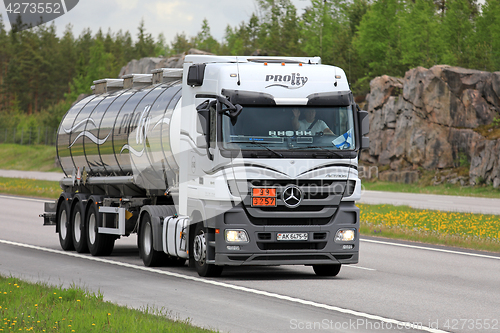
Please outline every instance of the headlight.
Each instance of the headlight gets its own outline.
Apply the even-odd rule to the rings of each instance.
[[[335,241],[344,241],[342,242],[354,241],[355,239],[355,235],[356,233],[354,229],[341,229],[339,230],[338,230],[335,237]]]
[[[225,238],[227,242],[242,242],[246,243],[249,242],[249,238],[247,232],[244,230],[234,230],[228,229],[226,230],[225,231]]]

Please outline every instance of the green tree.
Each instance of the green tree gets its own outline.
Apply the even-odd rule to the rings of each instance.
[[[333,64],[347,69],[350,59],[350,53],[352,36],[349,18],[347,15],[347,5],[338,0],[311,0],[311,7],[307,7],[303,16],[301,31],[301,37],[303,49],[308,56],[320,56],[323,63],[329,64]]]
[[[157,40],[155,44],[155,48],[154,55],[156,56],[160,56],[164,57],[170,54],[171,52],[170,48],[166,41],[166,39],[163,33],[160,33]]]
[[[221,46],[223,53],[234,55],[241,55],[248,56],[255,53],[260,53],[260,49],[261,47],[259,39],[260,33],[260,24],[257,15],[253,13],[248,23],[242,22],[238,27],[232,28],[229,25],[226,29],[225,40],[226,44]]]
[[[195,38],[195,47],[201,50],[216,54],[220,50],[220,46],[216,39],[211,35],[210,28],[207,19],[203,19],[201,30]]]
[[[172,43],[171,44],[171,48],[174,53],[175,54],[179,54],[185,52],[186,52],[193,47],[193,42],[189,41],[184,32],[180,33],[182,34],[177,33]]]
[[[155,43],[153,38],[151,34],[146,33],[144,25],[145,25],[144,20],[141,20],[140,24],[138,28],[138,36],[137,34],[138,40],[135,46],[135,57],[137,58],[150,57],[155,55]]]
[[[113,77],[113,68],[109,65],[112,63],[114,56],[110,53],[106,53],[102,41],[96,39],[93,46],[90,49],[90,58],[88,63],[83,72],[73,79],[71,86],[71,93],[68,98],[76,99],[77,96],[82,93],[90,94],[91,92],[90,88],[95,80],[102,79],[108,77]]]
[[[9,100],[8,91],[5,80],[6,80],[7,72],[11,56],[11,44],[10,39],[5,29],[2,16],[0,13],[0,111],[7,109]]]
[[[482,8],[482,15],[477,18],[477,30],[475,36],[475,62],[474,67],[478,69],[490,71],[496,71],[500,70],[500,0],[486,0]]]
[[[385,74],[399,76],[403,76],[405,69],[400,62],[401,56],[401,38],[400,34],[401,24],[400,19],[404,9],[404,3],[399,2],[403,0],[379,0],[372,5],[363,17],[359,25],[359,29],[356,37],[354,41],[356,52],[366,69],[365,74],[366,77],[373,77]]]
[[[259,7],[262,14],[259,32],[259,46],[266,53],[270,55],[284,55],[288,56],[295,55],[303,55],[299,43],[300,32],[296,8],[290,0],[258,0]]]
[[[441,37],[441,25],[439,15],[436,11],[434,3],[428,0],[415,0],[415,2],[410,1],[406,3],[406,9],[401,15],[401,63],[408,69],[419,66],[429,68],[437,64],[441,63],[444,51],[443,46],[443,41]]]
[[[470,4],[467,0],[448,0],[448,8],[443,19],[442,30],[446,48],[446,52],[443,59],[446,64],[465,67],[467,68],[472,63],[474,38],[474,26],[473,13]]]

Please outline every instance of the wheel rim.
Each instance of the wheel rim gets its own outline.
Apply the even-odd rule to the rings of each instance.
[[[80,242],[81,238],[81,215],[79,211],[78,210],[75,214],[74,221],[74,232],[75,240],[76,242]]]
[[[59,229],[61,238],[64,239],[66,239],[67,233],[67,215],[66,210],[62,210],[60,217],[60,227]]]
[[[89,218],[89,223],[88,228],[89,232],[88,234],[90,243],[93,244],[95,243],[96,237],[95,226],[96,228],[96,220],[95,215],[96,214],[92,213]]]
[[[152,242],[152,234],[150,225],[148,223],[145,228],[143,236],[143,250],[145,255],[148,257],[151,252]]]
[[[200,231],[202,232],[195,236],[193,247],[193,254],[194,258],[200,265],[204,265],[205,263],[206,251],[206,242],[205,235],[203,231]]]

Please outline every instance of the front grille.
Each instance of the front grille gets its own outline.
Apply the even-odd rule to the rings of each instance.
[[[259,249],[264,250],[321,250],[326,246],[327,242],[283,242],[263,243],[257,242]]]
[[[321,240],[326,239],[327,235],[327,233],[325,232],[323,233],[314,233],[313,235],[313,239],[316,240]]]
[[[258,233],[258,239],[261,240],[271,240],[271,233]]]
[[[249,215],[248,216],[252,224],[262,226],[266,225],[273,226],[297,226],[318,225],[325,225],[329,223],[332,217],[324,218],[255,218]]]

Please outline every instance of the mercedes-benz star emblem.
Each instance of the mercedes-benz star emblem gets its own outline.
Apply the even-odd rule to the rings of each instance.
[[[290,185],[286,187],[282,193],[281,197],[285,205],[290,208],[296,208],[301,203],[303,195],[301,190],[298,186],[292,185]]]

